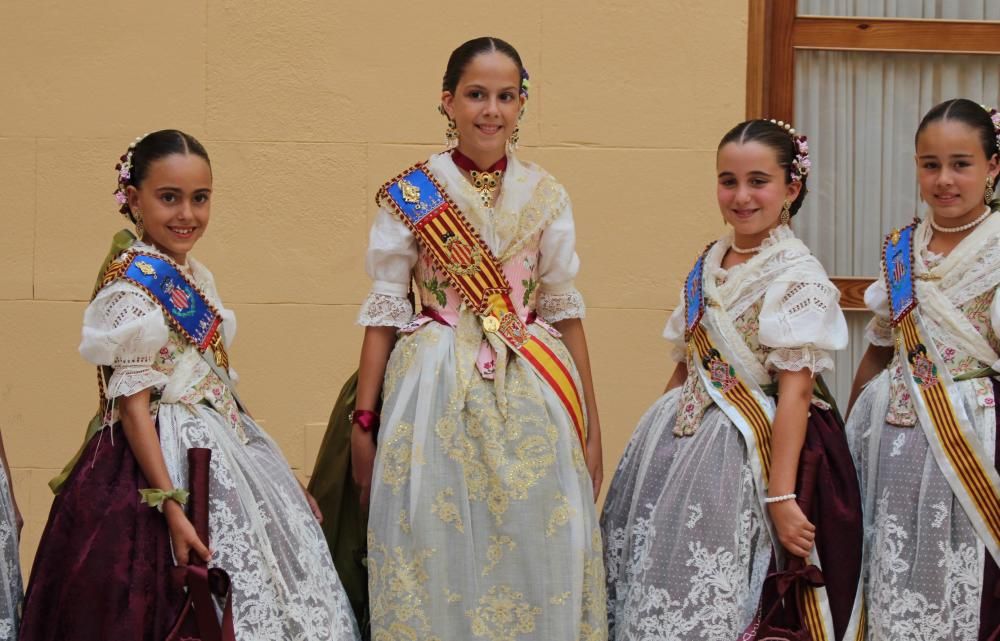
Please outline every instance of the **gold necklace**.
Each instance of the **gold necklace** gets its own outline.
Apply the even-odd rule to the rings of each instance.
[[[492,208],[503,174],[503,170],[497,170],[492,172],[484,171],[471,170],[470,175],[472,179],[474,189],[478,192],[484,207]]]

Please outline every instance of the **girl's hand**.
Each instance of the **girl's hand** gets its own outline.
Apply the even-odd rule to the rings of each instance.
[[[593,498],[596,504],[600,493],[603,481],[603,463],[602,446],[600,438],[588,438],[586,449],[586,461],[588,470],[592,480]]]
[[[177,564],[184,567],[189,564],[193,558],[198,558],[207,563],[211,560],[211,552],[198,536],[193,525],[187,517],[180,505],[170,499],[164,506],[174,554]]]
[[[778,538],[783,547],[792,555],[803,558],[807,558],[814,544],[816,528],[806,517],[794,500],[786,500],[780,502],[768,504],[768,511],[776,530]]]
[[[363,431],[356,423],[352,426],[351,441],[351,460],[353,480],[361,490],[360,503],[362,508],[368,510],[376,450],[373,433]]]

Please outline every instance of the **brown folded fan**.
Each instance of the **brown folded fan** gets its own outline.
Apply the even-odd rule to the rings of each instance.
[[[165,641],[236,641],[233,622],[231,595],[231,582],[227,573],[219,568],[208,568],[206,563],[192,554],[189,565],[173,567],[172,578],[177,590],[187,587],[187,598]],[[190,448],[188,452],[190,493],[188,514],[200,539],[208,546],[209,540],[209,476],[212,450],[207,448]],[[221,625],[217,617],[213,595],[225,602]]]
[[[802,593],[808,586],[819,587],[824,585],[824,576],[817,566],[806,563],[804,559],[786,554],[787,559],[784,570],[770,573],[765,579],[759,608],[753,620],[746,630],[738,637],[738,641],[812,641],[812,634],[806,625],[801,611]],[[804,449],[800,456],[798,474],[799,484],[796,500],[804,514],[809,515],[818,473],[818,454]]]

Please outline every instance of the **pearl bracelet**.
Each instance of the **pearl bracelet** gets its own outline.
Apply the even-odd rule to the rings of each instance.
[[[776,503],[796,499],[797,496],[794,492],[789,494],[772,497],[768,497],[764,499],[765,504],[769,504]]]

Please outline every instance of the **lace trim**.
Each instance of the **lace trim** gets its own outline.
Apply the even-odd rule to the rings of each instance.
[[[360,310],[357,323],[362,326],[388,326],[400,328],[409,323],[414,315],[412,306],[407,298],[374,293],[368,295]]]
[[[830,308],[830,303],[836,300],[836,288],[815,282],[798,282],[789,287],[783,296],[781,302],[781,309],[790,320],[818,309],[823,316]]]
[[[894,342],[892,330],[889,320],[878,317],[873,317],[866,327],[864,335],[865,339],[872,345],[883,347],[890,347],[894,346]]]
[[[765,361],[765,366],[771,369],[791,371],[799,371],[803,369],[809,369],[816,375],[826,371],[834,369],[834,361],[826,351],[810,347],[800,348],[777,348],[770,352]]]
[[[169,381],[168,376],[145,365],[132,364],[128,365],[116,365],[114,371],[107,384],[107,398],[112,399],[122,396],[130,396],[148,388],[163,389]]]
[[[583,297],[577,289],[569,292],[557,294],[540,293],[537,300],[538,310],[538,315],[550,323],[572,318],[585,318],[586,309]]]

